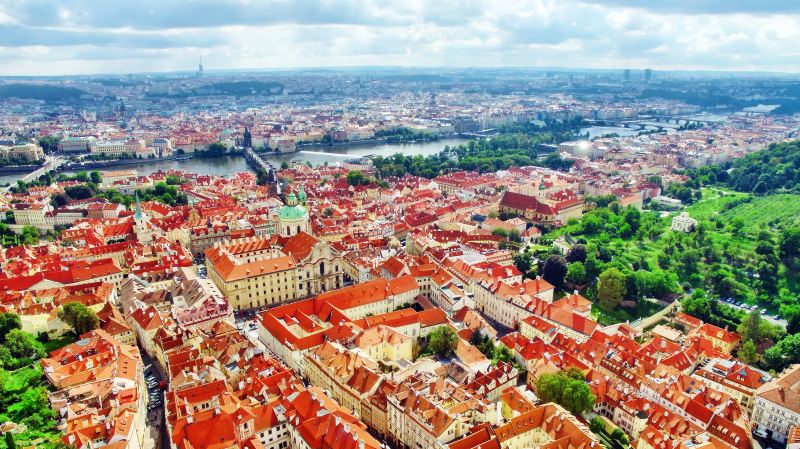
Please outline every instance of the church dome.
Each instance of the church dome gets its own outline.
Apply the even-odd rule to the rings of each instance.
[[[279,213],[279,218],[282,220],[296,220],[305,219],[308,215],[308,214],[304,206],[299,205],[291,206],[287,205],[287,206],[282,207]]]

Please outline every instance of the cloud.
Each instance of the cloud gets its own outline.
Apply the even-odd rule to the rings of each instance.
[[[800,40],[800,1],[745,1],[677,0],[669,1],[621,0],[497,0],[490,2],[474,0],[186,0],[61,0],[57,3],[41,0],[0,0],[0,73],[11,75],[184,70],[193,68],[201,54],[208,69],[380,65],[490,67],[550,66],[583,68],[723,69],[728,70],[800,71],[797,44]]]
[[[800,14],[800,3],[795,0],[774,0],[764,1],[742,0],[618,0],[580,0],[584,3],[614,7],[641,9],[661,13],[669,13],[682,15],[693,14],[711,14],[715,15],[742,14],[770,15],[775,14]]]

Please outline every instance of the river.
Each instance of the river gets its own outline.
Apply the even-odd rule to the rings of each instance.
[[[589,133],[589,138],[600,137],[604,135],[612,134],[616,134],[622,137],[636,135],[640,130],[633,128],[616,127],[598,126],[592,126],[592,127],[580,129],[579,133],[584,134]]]
[[[316,166],[326,162],[330,164],[341,163],[348,159],[361,156],[372,155],[388,157],[396,153],[401,153],[407,155],[429,155],[439,153],[446,145],[455,146],[467,142],[468,139],[458,138],[449,138],[436,141],[404,144],[389,144],[347,145],[332,147],[311,147],[293,153],[273,154],[261,154],[263,159],[279,167],[282,162],[288,162],[296,157],[310,162]],[[136,170],[139,175],[147,175],[160,170],[180,170],[190,173],[198,173],[222,176],[232,173],[250,170],[243,156],[222,156],[211,158],[195,158],[183,160],[169,160],[105,167],[96,170]],[[7,183],[14,183],[25,174],[16,173],[0,176],[0,185]]]

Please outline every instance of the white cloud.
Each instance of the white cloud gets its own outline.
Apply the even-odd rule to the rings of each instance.
[[[192,69],[201,54],[208,69],[386,65],[432,66],[537,66],[587,68],[723,69],[728,70],[800,71],[796,42],[800,41],[800,1],[773,2],[737,0],[723,3],[706,0],[677,0],[670,2],[630,0],[498,0],[490,2],[475,0],[285,0],[263,1],[231,0],[197,0],[191,3],[175,0],[61,0],[56,8],[47,0],[0,1],[0,73],[8,75],[84,73],[124,73],[140,71]]]

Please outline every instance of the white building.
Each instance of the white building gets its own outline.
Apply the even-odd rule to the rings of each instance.
[[[790,429],[794,426],[800,425],[800,364],[791,367],[778,377],[758,388],[755,395],[754,407],[751,420],[755,425],[755,435],[769,437],[781,443],[786,442]]]
[[[671,230],[674,231],[684,232],[686,233],[693,232],[697,227],[698,221],[690,217],[687,212],[682,212],[677,216],[673,217],[671,225]]]
[[[136,139],[132,139],[128,140],[123,140],[100,142],[93,142],[90,146],[90,153],[109,156],[115,156],[128,155],[133,156],[146,153],[146,145],[144,140]]]

